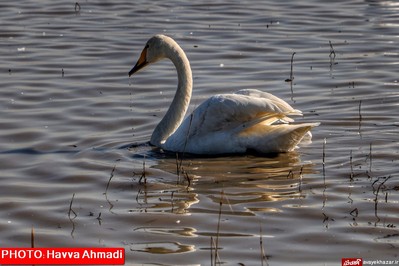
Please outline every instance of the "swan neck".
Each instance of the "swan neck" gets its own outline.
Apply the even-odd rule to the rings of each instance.
[[[164,117],[157,126],[154,131],[151,138],[151,144],[161,148],[169,136],[173,134],[183,121],[190,102],[192,91],[192,74],[190,64],[184,52],[177,43],[173,42],[165,47],[165,56],[171,60],[176,68],[178,76],[178,84],[176,92],[172,102]]]

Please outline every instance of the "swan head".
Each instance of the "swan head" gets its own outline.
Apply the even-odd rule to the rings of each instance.
[[[133,68],[129,72],[129,77],[138,71],[142,69],[148,65],[156,62],[162,59],[167,57],[165,48],[169,46],[168,43],[175,42],[171,38],[164,35],[156,35],[148,40],[137,62]]]

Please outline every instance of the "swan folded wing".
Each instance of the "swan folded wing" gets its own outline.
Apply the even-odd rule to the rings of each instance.
[[[196,134],[203,135],[210,132],[232,130],[238,127],[249,127],[261,122],[271,124],[280,121],[286,123],[294,121],[288,115],[303,115],[300,111],[294,109],[288,104],[282,100],[274,96],[265,93],[268,97],[257,97],[256,92],[261,92],[254,90],[244,90],[234,94],[227,94],[217,95],[210,98],[198,107],[187,120],[190,120],[190,135]]]
[[[272,94],[262,91],[254,89],[243,89],[236,92],[234,93],[240,95],[245,95],[250,97],[253,98],[261,99],[261,101],[266,101],[271,104],[275,106],[283,113],[288,113],[291,115],[302,115],[302,111],[293,108],[286,102],[280,98],[277,97]]]

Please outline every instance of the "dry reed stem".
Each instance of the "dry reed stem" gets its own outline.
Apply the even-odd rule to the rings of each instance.
[[[332,41],[329,41],[330,49],[329,60],[330,58],[330,72],[332,71],[333,65],[337,64],[335,62],[336,54],[333,46],[331,42]]]
[[[216,265],[216,263],[221,264],[220,259],[218,251],[219,247],[219,242],[220,226],[221,216],[222,212],[223,198],[224,193],[222,189],[219,202],[218,222],[217,227],[216,239],[214,242],[212,236],[211,238],[211,259],[213,258],[213,261],[211,261],[211,265]],[[213,257],[212,252],[212,249],[214,245],[215,249],[215,254]]]
[[[31,248],[34,248],[35,245],[34,244],[35,240],[33,239],[35,239],[34,234],[34,228],[32,225],[31,232]]]
[[[261,265],[264,266],[264,263],[265,261],[267,266],[270,264],[268,264],[266,255],[263,244],[263,237],[262,226],[260,226],[260,243],[261,259]]]
[[[210,251],[211,266],[215,265],[212,263],[214,262],[213,259],[213,245],[214,243],[213,238],[211,235],[210,242],[210,249],[211,253]]]
[[[221,192],[219,204],[218,222],[217,227],[216,243],[215,248],[216,251],[215,256],[215,266],[216,264],[216,257],[219,257],[218,249],[219,247],[219,242],[220,226],[222,210],[223,200],[222,201],[224,193],[223,190]]]
[[[179,161],[179,153],[176,153],[176,169],[177,181],[176,183],[177,185],[180,184],[180,178],[182,173],[185,173],[183,166],[182,167],[184,152],[182,155]]]
[[[218,251],[215,240],[211,235],[211,265],[216,265],[216,263],[220,265],[221,263]],[[213,254],[213,249],[215,249],[215,254]]]
[[[323,154],[322,160],[323,164],[323,168],[324,168],[325,162],[326,152],[325,154],[326,139],[327,138],[324,138],[323,147],[323,152],[322,156]]]
[[[303,166],[304,168],[303,164],[300,169],[299,178],[299,182],[298,189],[300,193],[302,191],[302,187],[303,173]]]
[[[187,172],[185,172],[185,177],[188,183],[187,187],[185,188],[188,189],[191,185],[191,180]]]
[[[179,155],[180,154],[176,153],[176,174],[178,178],[178,183],[179,181],[180,174],[180,170],[181,164],[179,162]]]
[[[326,192],[327,188],[326,180],[325,167],[326,162],[325,160],[326,154],[325,150],[326,144],[326,138],[324,138],[323,147],[322,159],[323,173],[323,181],[324,185],[323,194],[323,201],[322,210],[324,210],[327,200]],[[323,223],[327,220],[325,219],[324,219]],[[323,214],[325,217],[327,216],[323,213]]]
[[[362,118],[361,110],[362,100],[361,101],[360,99],[358,108],[359,120],[359,127],[358,131],[360,135],[361,130]]]
[[[325,162],[326,154],[325,150],[326,146],[326,138],[324,138],[323,146],[322,161],[323,170],[324,186],[325,184],[325,166],[326,160]]]
[[[191,179],[187,171],[185,170],[184,169],[182,165],[184,153],[183,153],[181,158],[179,162],[179,153],[176,153],[176,165],[177,183],[175,184],[179,185],[180,183],[180,178],[181,174],[183,174],[186,181],[187,181],[187,185],[186,189],[188,189],[191,185]]]
[[[350,177],[350,181],[353,181],[354,177],[353,167],[353,163],[352,150],[350,152],[350,166],[351,170]]]
[[[286,79],[285,82],[292,82],[294,80],[293,69],[293,65],[294,55],[297,53],[295,52],[294,51],[291,57],[291,63],[290,74],[290,78]]]
[[[293,179],[294,178],[294,174],[292,170],[291,169],[287,175],[287,179],[290,179],[288,178]]]
[[[372,164],[372,143],[370,142],[369,157],[369,163],[370,161],[369,166],[369,171],[371,174]]]
[[[185,140],[183,151],[181,154],[180,162],[179,163],[178,157],[178,153],[176,153],[176,161],[177,173],[178,179],[177,183],[181,182],[180,181],[180,175],[183,171],[183,169],[182,165],[186,149],[186,148],[188,141],[192,124],[193,117],[193,113],[190,114],[189,128],[186,135]]]

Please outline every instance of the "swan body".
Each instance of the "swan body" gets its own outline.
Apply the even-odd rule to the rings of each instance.
[[[235,93],[214,95],[196,108],[193,113],[184,119],[190,102],[192,90],[192,75],[189,62],[184,52],[173,39],[164,35],[154,35],[147,43],[134,67],[129,71],[129,77],[149,64],[154,63],[164,58],[169,58],[174,64],[177,70],[178,78],[178,85],[176,93],[172,102],[164,117],[154,130],[150,142],[153,145],[171,152],[183,152],[195,154],[217,154],[244,153],[250,150],[260,153],[268,153],[289,152],[296,148],[304,137],[311,138],[310,130],[320,123],[301,123],[293,124],[294,120],[290,116],[302,116],[301,111],[295,109],[283,100],[269,93],[251,89],[241,90]]]

